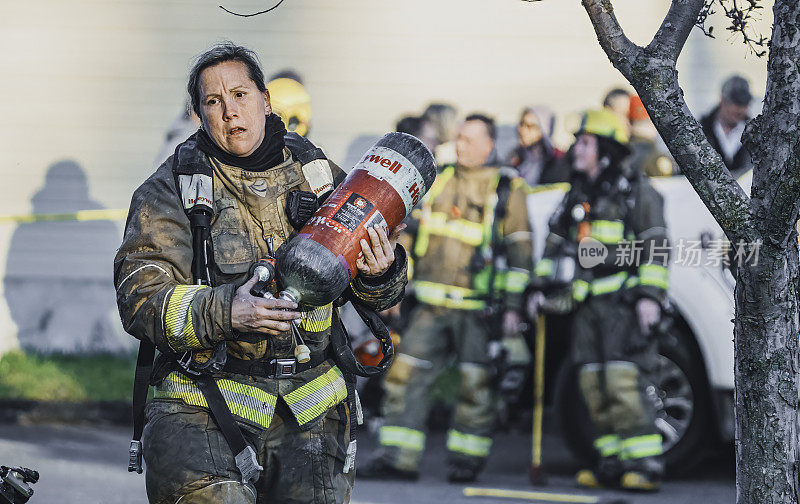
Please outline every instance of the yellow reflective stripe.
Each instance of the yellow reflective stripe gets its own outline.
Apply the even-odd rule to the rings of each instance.
[[[176,351],[181,351],[202,348],[194,330],[191,309],[192,301],[198,291],[209,286],[199,285],[177,285],[169,296],[165,318],[165,335],[171,348]]]
[[[604,457],[616,455],[620,452],[620,447],[621,445],[619,436],[615,434],[610,435],[606,435],[599,438],[594,441],[594,446],[601,456]]]
[[[488,457],[492,442],[491,438],[473,435],[460,432],[454,429],[448,430],[447,449],[450,451],[464,454],[476,457]]]
[[[552,276],[555,272],[555,264],[553,260],[548,258],[543,258],[537,262],[536,266],[534,271],[536,276],[541,277],[547,277]]]
[[[323,414],[331,407],[347,398],[347,389],[342,373],[338,367],[334,366],[324,374],[314,379],[283,397],[301,426],[315,419]]]
[[[438,212],[430,212],[426,220],[420,224],[419,231],[426,236],[426,240],[429,235],[437,235],[455,239],[472,246],[477,246],[481,244],[483,240],[484,231],[481,224],[462,219],[455,219],[448,221],[446,213]],[[426,249],[428,244],[424,244]]]
[[[667,267],[655,264],[643,264],[638,267],[639,281],[640,285],[647,286],[652,286],[664,289],[668,289],[669,279],[669,272]]]
[[[382,446],[393,446],[421,452],[424,448],[426,436],[423,432],[405,427],[393,426],[382,426],[379,431],[379,441]]]
[[[430,220],[432,217],[431,206],[430,202],[442,193],[447,183],[454,173],[454,166],[449,166],[440,174],[439,174],[429,190],[423,198],[422,203],[422,208],[418,215],[419,215],[420,224],[415,238],[414,253],[417,257],[421,257],[426,254],[429,243]],[[446,221],[446,214],[444,218]]]
[[[612,244],[617,243],[623,239],[624,235],[624,223],[620,221],[596,220],[591,223],[591,236],[602,243],[607,244]]]
[[[663,454],[662,438],[660,434],[652,434],[628,438],[621,441],[621,450],[620,457],[622,460],[658,456]]]
[[[615,292],[621,289],[629,275],[625,272],[621,272],[613,275],[593,280],[591,287],[591,293],[596,296]]]
[[[277,397],[254,387],[226,379],[217,379],[216,381],[222,395],[232,414],[245,420],[252,422],[265,428],[269,427],[274,413]],[[178,372],[171,372],[155,390],[154,397],[159,398],[177,398],[190,405],[208,408],[206,400],[199,388],[189,378]]]
[[[567,192],[570,188],[570,183],[554,183],[550,184],[537,185],[533,186],[526,185],[525,190],[526,194],[535,194],[543,192],[552,191]]]
[[[485,304],[484,300],[478,299],[464,299],[479,296],[478,292],[474,290],[466,288],[424,281],[415,281],[413,285],[416,298],[421,302],[432,305],[456,309],[464,309],[471,310],[484,308]]]
[[[307,312],[301,312],[301,321],[300,328],[308,332],[320,332],[325,331],[330,328],[332,320],[332,302],[324,306],[316,308]]]
[[[589,290],[589,283],[583,280],[577,279],[572,282],[572,289],[573,299],[578,302],[581,302],[585,300],[588,294]]]
[[[505,273],[505,291],[511,293],[522,293],[527,286],[530,280],[530,275],[528,271],[519,269],[511,269]]]
[[[626,280],[624,284],[625,288],[631,288],[636,286],[639,285],[639,280],[638,276],[631,276]]]
[[[423,201],[430,201],[442,193],[448,181],[453,177],[455,170],[454,166],[447,166],[437,177],[426,195]]]

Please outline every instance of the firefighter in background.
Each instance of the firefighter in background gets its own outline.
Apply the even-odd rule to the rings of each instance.
[[[639,171],[626,173],[621,162],[629,155],[627,130],[615,114],[607,110],[586,112],[574,146],[572,186],[551,219],[543,257],[537,264],[533,281],[534,292],[528,299],[528,314],[534,317],[539,310],[569,311],[576,308],[573,320],[572,357],[578,368],[580,389],[589,411],[595,432],[594,446],[599,454],[598,466],[577,473],[577,484],[591,487],[610,486],[633,490],[657,490],[663,472],[662,439],[654,424],[655,405],[645,394],[645,376],[656,362],[658,345],[653,336],[653,327],[658,321],[668,285],[668,249],[662,198]],[[566,279],[565,288],[545,298],[541,291]],[[597,254],[605,249],[608,255]]]
[[[291,70],[286,70],[272,76],[267,88],[270,94],[273,110],[282,120],[289,132],[294,132],[304,137],[308,136],[310,130],[311,112],[311,99],[304,86],[302,78],[299,74]]]
[[[416,213],[419,223],[414,236],[406,235],[413,258],[412,285],[418,304],[412,313],[410,323],[400,342],[394,363],[385,380],[386,397],[383,404],[384,423],[379,432],[380,448],[373,458],[359,468],[359,478],[416,479],[426,439],[425,426],[431,406],[430,393],[435,381],[455,357],[461,377],[459,396],[447,442],[448,456],[448,479],[457,482],[475,481],[490,451],[494,414],[490,384],[489,341],[500,326],[489,327],[485,318],[490,283],[494,285],[493,291],[504,297],[503,332],[512,334],[519,328],[523,289],[529,281],[532,262],[532,244],[523,181],[489,164],[494,154],[495,125],[486,116],[474,115],[467,118],[460,128],[457,140],[458,163],[444,168]],[[495,222],[495,215],[503,215],[502,221]]]

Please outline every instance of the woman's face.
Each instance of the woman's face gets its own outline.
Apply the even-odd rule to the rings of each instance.
[[[200,115],[202,126],[214,142],[223,150],[235,156],[243,157],[251,154],[259,147],[265,136],[265,116],[272,111],[268,92],[261,92],[250,78],[246,65],[238,61],[227,61],[203,70],[200,75]]]

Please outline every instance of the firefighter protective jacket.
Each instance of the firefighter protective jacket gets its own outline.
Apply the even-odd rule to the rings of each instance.
[[[293,190],[311,190],[303,168],[285,148],[285,162],[265,171],[257,172],[224,165],[200,152],[193,135],[134,192],[123,241],[115,259],[115,282],[118,306],[124,328],[135,337],[152,341],[161,352],[180,355],[185,351],[211,348],[218,342],[226,340],[228,355],[240,359],[293,359],[294,342],[290,331],[277,336],[238,333],[231,326],[231,306],[235,290],[247,281],[251,264],[268,253],[267,238],[272,237],[275,249],[289,239],[293,231],[284,212],[287,193]],[[220,376],[217,382],[233,414],[240,419],[264,428],[269,426],[278,396],[282,397],[293,411],[302,429],[346,397],[346,387],[340,370],[328,360],[317,366],[282,380],[262,380],[252,383],[243,376]],[[208,163],[213,173],[213,218],[210,231],[213,250],[210,286],[194,285],[191,270],[193,251],[190,225],[172,167],[176,155],[178,163]],[[368,305],[381,311],[400,300],[407,281],[405,254],[399,251],[395,262],[387,273],[377,279],[357,277],[350,283],[354,293]],[[303,312],[301,335],[313,353],[322,352],[328,345],[334,306],[330,304]],[[197,406],[206,406],[203,397],[189,379],[175,370],[156,389],[156,397],[176,398]],[[344,178],[341,170],[331,162],[327,176],[333,184]]]
[[[536,264],[534,286],[542,289],[556,273],[559,261],[569,255],[576,264],[572,293],[575,301],[581,302],[591,295],[597,296],[625,290],[635,298],[646,296],[660,301],[665,297],[668,284],[669,245],[663,211],[663,199],[642,174],[633,174],[630,179],[618,171],[606,169],[593,183],[582,177],[575,177],[572,185],[550,220],[550,229],[542,259]],[[590,256],[589,248],[601,251],[604,247],[607,253],[600,262]]]
[[[412,213],[418,220],[418,226],[411,247],[413,260],[413,287],[417,299],[423,303],[457,309],[484,309],[490,280],[493,276],[496,293],[504,295],[506,308],[519,309],[521,302],[521,295],[529,281],[532,267],[532,235],[527,212],[525,184],[519,177],[512,179],[505,218],[499,225],[501,240],[500,246],[506,264],[502,264],[492,273],[492,234],[500,169],[487,167],[471,168],[456,165],[445,168],[424,198],[421,207]]]

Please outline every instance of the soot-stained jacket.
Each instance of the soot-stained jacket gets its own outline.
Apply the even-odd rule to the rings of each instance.
[[[222,340],[226,341],[228,356],[240,359],[269,361],[278,358],[292,358],[295,344],[290,331],[274,336],[240,333],[231,327],[231,306],[236,289],[248,280],[251,264],[268,253],[267,239],[271,236],[276,250],[295,233],[285,214],[286,196],[291,191],[330,188],[345,179],[340,167],[326,161],[310,166],[296,162],[288,148],[284,150],[285,162],[259,173],[225,165],[199,151],[193,135],[134,192],[122,243],[115,257],[114,276],[119,311],[125,330],[137,338],[152,341],[161,352],[180,355],[189,350],[209,349]],[[268,428],[277,396],[283,397],[295,413],[301,426],[316,418],[346,397],[341,371],[329,360],[289,378],[256,380],[241,376],[219,376],[246,385],[232,386],[237,392],[225,396],[235,416]],[[210,231],[213,253],[210,272],[211,286],[195,285],[191,270],[193,254],[191,227],[173,171],[173,164],[205,163],[213,175],[213,218]],[[385,274],[376,279],[355,278],[351,283],[352,292],[369,306],[379,310],[386,309],[400,300],[407,280],[405,252],[399,246],[395,262]],[[300,331],[312,353],[323,351],[329,344],[332,318],[336,307],[334,303],[304,311]],[[193,405],[191,382],[175,370],[156,388],[156,397],[177,398]],[[248,396],[250,410],[237,409],[232,402]],[[227,389],[219,383],[224,396]]]

